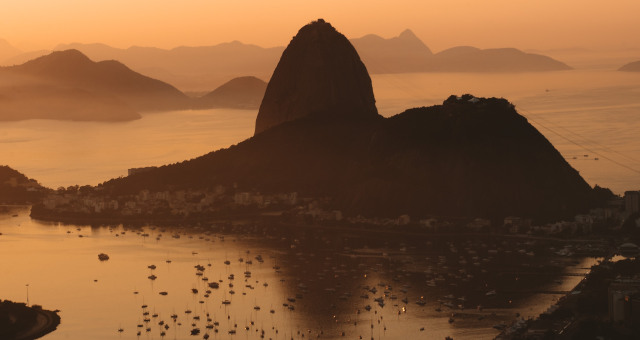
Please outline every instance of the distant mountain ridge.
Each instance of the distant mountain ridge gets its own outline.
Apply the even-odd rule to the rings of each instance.
[[[634,61],[636,62],[631,62],[627,64],[624,65],[618,69],[618,71],[631,72],[640,72],[640,61]]]
[[[225,87],[215,90],[202,98],[191,99],[171,85],[135,72],[120,62],[113,60],[94,62],[78,50],[67,50],[55,52],[29,61],[24,64],[0,68],[0,120],[50,119],[92,121],[125,121],[141,118],[140,113],[172,110],[222,108],[257,109],[266,88],[266,83],[254,77],[239,79],[232,79]]]
[[[138,72],[171,84],[184,91],[207,91],[220,85],[233,78],[250,74],[262,79],[269,79],[285,47],[264,48],[259,46],[234,41],[210,46],[182,46],[171,49],[133,46],[125,49],[116,48],[103,44],[59,44],[54,50],[77,49],[93,60],[117,60]],[[455,47],[434,54],[429,47],[410,30],[406,29],[396,37],[385,38],[372,34],[350,39],[370,73],[449,72],[532,72],[566,70],[571,68],[567,65],[550,57],[509,48],[491,49],[481,49],[463,46]],[[11,64],[22,63],[34,57],[34,53],[26,53],[9,59],[0,58],[0,62]]]
[[[386,39],[374,34],[367,35],[360,38],[349,39],[366,65],[370,73],[396,73],[419,72],[424,71],[428,69],[429,61],[433,56],[432,52],[412,31],[407,29],[397,37]]]
[[[227,108],[250,109],[258,109],[263,98],[267,85],[265,81],[252,76],[236,77],[217,88],[201,97],[194,100],[194,108]]]
[[[569,70],[569,66],[564,63],[543,55],[523,52],[514,48],[483,49],[467,46],[454,47],[434,54],[412,31],[406,30],[397,37],[385,39],[375,35],[368,35],[361,38],[351,40],[365,63],[372,73],[439,72],[531,72]]]
[[[187,96],[169,84],[136,73],[117,61],[94,62],[77,50],[68,50],[55,52],[32,60],[21,65],[0,68],[0,72],[7,81],[7,85],[0,83],[0,94],[4,103],[0,108],[0,120],[17,120],[38,118],[45,119],[116,121],[138,119],[140,112],[186,108],[190,106]]]
[[[200,46],[194,47],[182,46],[167,50],[158,48],[133,46],[126,49],[120,49],[101,44],[76,44],[58,45],[55,49],[78,49],[94,60],[103,60],[114,59],[119,61],[139,72],[174,85],[183,90],[210,90],[219,86],[230,79],[249,74],[262,79],[268,79],[271,75],[279,57],[283,50],[283,47],[264,48],[257,46],[234,41],[211,46]]]
[[[0,62],[17,55],[21,53],[22,53],[22,51],[12,45],[7,41],[4,39],[0,39]]]

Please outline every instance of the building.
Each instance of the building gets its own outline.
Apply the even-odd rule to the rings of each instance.
[[[625,211],[629,214],[633,213],[640,212],[640,191],[626,191],[624,196],[625,204]]]
[[[613,281],[610,285],[608,290],[609,310],[609,317],[615,327],[630,327],[640,324],[640,279],[636,278],[620,278]]]

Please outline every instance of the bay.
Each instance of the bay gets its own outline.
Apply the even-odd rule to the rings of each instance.
[[[409,108],[439,104],[452,94],[459,95],[467,93],[483,97],[503,97],[515,104],[517,110],[547,137],[573,167],[577,169],[589,184],[609,187],[618,195],[627,190],[638,190],[640,183],[640,139],[636,137],[640,126],[640,75],[599,69],[538,73],[425,73],[373,75],[372,79],[379,112],[388,117]],[[199,111],[179,111],[145,114],[142,119],[123,123],[75,122],[40,120],[4,122],[0,125],[0,152],[3,164],[9,165],[49,187],[96,184],[118,176],[126,176],[128,168],[169,164],[193,158],[218,149],[230,146],[252,136],[257,110],[216,109]]]

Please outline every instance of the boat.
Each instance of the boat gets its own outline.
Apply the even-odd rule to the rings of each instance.
[[[98,253],[98,257],[100,261],[105,261],[109,260],[109,256],[108,255],[104,253],[100,253],[99,255]]]

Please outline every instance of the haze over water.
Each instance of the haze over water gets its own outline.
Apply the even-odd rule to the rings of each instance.
[[[620,195],[626,190],[635,190],[640,182],[640,145],[637,134],[640,111],[640,78],[638,74],[603,70],[572,70],[559,72],[528,73],[426,73],[371,75],[379,113],[388,117],[410,108],[439,104],[451,94],[461,95],[467,93],[483,97],[503,97],[515,104],[518,111],[546,136],[568,161],[590,184],[608,187]],[[238,143],[252,135],[257,111],[217,109],[198,111],[181,111],[147,114],[140,120],[121,123],[74,122],[39,120],[4,122],[0,128],[0,152],[3,156],[3,162],[50,187],[97,184],[114,177],[126,176],[128,168],[167,164],[185,160]]]

